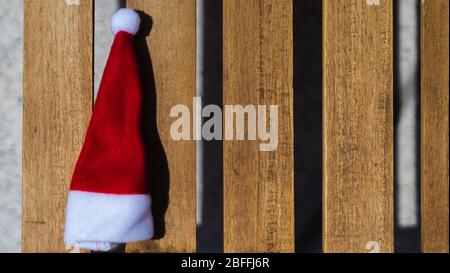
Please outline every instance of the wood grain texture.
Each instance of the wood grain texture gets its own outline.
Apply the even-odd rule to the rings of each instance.
[[[380,5],[369,5],[363,0],[324,0],[324,56],[323,147],[323,248],[324,252],[371,252],[366,247],[369,242],[374,241],[373,246],[379,245],[380,252],[393,252],[393,76],[392,1],[380,1]]]
[[[421,217],[422,245],[422,252],[449,252],[449,122],[449,0],[426,0],[422,1],[421,38],[422,67],[421,72],[421,145],[422,213]]]
[[[22,251],[27,252],[62,252],[71,250],[65,248],[63,241],[63,233],[65,217],[66,197],[74,165],[82,145],[92,109],[93,92],[92,88],[93,80],[92,60],[93,42],[93,5],[91,0],[81,0],[79,6],[68,6],[65,1],[45,0],[24,0],[24,95],[23,118],[23,212]]]
[[[223,96],[225,105],[279,105],[278,149],[272,152],[260,152],[259,147],[260,141],[224,141],[224,244],[225,252],[294,252],[293,151],[293,45],[292,0],[224,0],[223,5],[224,18],[223,22],[224,42],[223,40],[224,83]]]
[[[174,141],[170,134],[170,127],[175,118],[170,118],[170,111],[173,106],[180,104],[188,106],[193,112],[192,101],[196,93],[196,0],[128,0],[126,6],[142,11],[151,17],[152,21],[151,31],[147,37],[147,42],[153,69],[156,91],[156,107],[157,129],[168,163],[169,181],[161,181],[162,177],[154,174],[152,183],[158,188],[158,183],[169,183],[161,186],[168,189],[168,193],[160,192],[152,192],[153,204],[153,209],[160,210],[164,202],[154,202],[163,195],[168,194],[168,206],[163,218],[165,231],[162,238],[144,242],[127,245],[127,252],[195,252],[196,248],[196,164],[195,141]],[[163,160],[156,154],[152,154],[157,161]],[[152,77],[149,73],[144,79]],[[147,24],[143,19],[143,25]],[[143,92],[151,92],[149,89]],[[140,53],[145,55],[145,51]]]

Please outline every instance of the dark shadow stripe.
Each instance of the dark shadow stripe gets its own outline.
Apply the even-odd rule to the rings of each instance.
[[[201,146],[203,161],[196,164],[201,164],[200,171],[201,182],[203,187],[202,204],[196,204],[202,206],[202,213],[201,224],[197,223],[197,252],[204,253],[212,253],[223,252],[223,174],[222,141],[206,141],[202,140]],[[203,39],[202,43],[199,47],[203,55],[201,62],[197,64],[202,72],[203,82],[201,87],[203,91],[202,101],[203,107],[207,105],[212,104],[222,107],[222,0],[205,0],[196,4],[203,3],[199,8],[204,21],[201,29],[197,29],[197,31],[202,31]]]
[[[295,178],[295,231],[296,239],[295,243],[296,251],[301,253],[314,252],[322,252],[322,1],[314,0],[294,1],[294,123],[295,138],[294,142],[295,150],[294,158]]]

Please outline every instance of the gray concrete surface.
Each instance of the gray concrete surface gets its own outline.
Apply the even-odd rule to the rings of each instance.
[[[111,33],[110,28],[110,17],[119,7],[119,1],[115,0],[95,0],[95,15],[94,50],[94,91],[95,95],[97,94],[103,72],[109,53],[109,48],[111,45],[114,37]]]
[[[418,172],[417,168],[419,164],[417,147],[418,143],[418,114],[419,108],[417,98],[419,94],[418,53],[418,20],[413,20],[419,16],[417,5],[418,0],[399,0],[399,7],[400,13],[398,19],[398,25],[401,31],[398,41],[398,54],[399,60],[398,83],[399,88],[398,103],[400,107],[398,114],[397,135],[397,147],[400,152],[397,158],[397,180],[398,184],[397,199],[399,203],[398,218],[398,225],[404,228],[409,228],[417,226],[419,220],[418,195],[419,189]]]
[[[3,32],[0,36],[0,252],[18,252],[20,248],[21,226],[21,166],[22,114],[22,24],[23,20],[22,15],[23,6],[22,1],[0,0],[0,28]]]

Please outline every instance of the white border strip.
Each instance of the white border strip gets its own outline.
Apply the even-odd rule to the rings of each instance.
[[[68,197],[64,241],[67,245],[86,249],[106,251],[111,249],[116,243],[122,243],[146,240],[151,239],[154,233],[153,224],[153,218],[151,212],[151,197],[147,194],[139,194],[127,195],[95,193],[78,191],[70,191]]]

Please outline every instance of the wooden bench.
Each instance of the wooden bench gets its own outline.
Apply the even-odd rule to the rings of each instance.
[[[323,0],[323,248],[325,252],[369,252],[372,241],[380,252],[394,252],[394,204],[393,61],[393,1],[339,0]],[[293,63],[293,0],[223,0],[223,104],[279,104],[279,146],[275,152],[260,152],[255,141],[223,141],[224,218],[224,252],[294,252],[294,166]],[[93,0],[80,0],[78,5],[70,5],[64,0],[25,0],[23,178],[23,233],[22,248],[24,252],[71,252],[62,244],[67,190],[74,165],[82,144],[93,106]],[[157,93],[157,125],[162,144],[166,153],[170,178],[169,205],[165,216],[166,234],[162,239],[127,245],[126,252],[196,252],[196,145],[195,141],[175,141],[170,138],[170,108],[177,104],[191,105],[196,92],[196,0],[128,0],[127,5],[151,15],[154,25],[148,39],[148,46],[151,53]],[[422,5],[421,34],[422,55],[421,82],[421,235],[423,252],[448,252],[449,156],[448,152],[449,134],[448,120],[449,94],[449,2],[445,0],[424,0]]]

